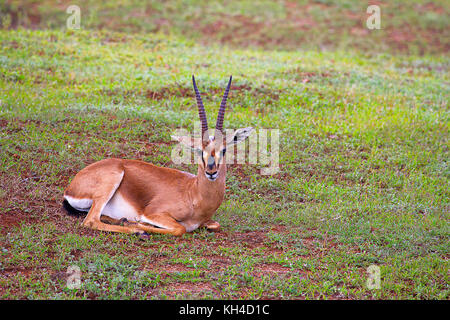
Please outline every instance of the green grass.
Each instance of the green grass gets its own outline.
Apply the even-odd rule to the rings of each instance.
[[[122,8],[86,2],[82,30],[64,30],[64,18],[55,6],[44,0],[38,7],[42,16],[37,24],[22,18],[14,22],[21,27],[0,31],[0,297],[4,299],[158,299],[189,298],[216,299],[297,299],[448,299],[449,217],[449,59],[444,49],[423,33],[431,30],[445,39],[448,27],[439,8],[448,9],[443,2],[421,14],[402,6],[391,27],[404,21],[421,30],[407,48],[382,42],[379,34],[365,40],[351,36],[351,24],[334,10],[358,11],[352,2],[312,1],[309,8],[314,24],[311,42],[299,51],[290,46],[301,38],[286,38],[291,21],[281,24],[287,13],[280,1],[252,6],[251,2],[231,2],[225,7],[220,1],[183,9],[182,2],[152,3],[148,21],[124,19],[131,12],[138,12],[140,4],[125,0]],[[192,130],[197,113],[190,77],[195,72],[210,121],[215,117],[228,76],[233,75],[233,89],[230,95],[225,124],[228,129],[249,126],[280,129],[280,172],[272,176],[260,175],[261,165],[229,165],[226,197],[215,217],[224,230],[216,234],[201,230],[177,238],[153,234],[149,239],[82,229],[80,219],[66,216],[60,207],[62,193],[76,172],[90,163],[108,157],[136,159],[195,172],[195,165],[174,165],[171,161],[171,134],[180,126]],[[218,23],[225,14],[235,18],[226,20],[226,25],[249,19],[265,19],[271,22],[273,44],[250,27],[232,39],[226,38],[230,28],[219,29],[225,34],[213,40],[199,31],[202,25]],[[369,265],[380,266],[382,288],[370,290],[366,286]],[[71,265],[81,268],[81,288],[68,290],[66,271]],[[333,27],[343,29],[328,39],[314,38],[326,28],[319,22],[336,17]],[[1,10],[10,14],[19,7],[28,12],[32,6],[10,0]],[[152,28],[149,22],[162,17],[169,22],[162,30]],[[201,14],[210,13],[191,30],[187,28]],[[368,50],[366,40],[379,45]],[[419,1],[411,6],[421,9],[425,4]],[[324,43],[328,50],[313,50]],[[387,5],[387,12],[401,6]]]
[[[448,52],[449,45],[448,16],[450,12],[448,1],[442,0],[432,2],[423,0],[408,1],[404,0],[392,2],[384,1],[377,2],[381,9],[381,29],[369,31],[366,27],[366,21],[369,15],[365,12],[370,2],[348,0],[344,1],[330,0],[302,0],[284,1],[260,0],[255,2],[250,0],[232,1],[214,0],[206,2],[197,0],[150,1],[127,0],[110,1],[107,5],[94,0],[80,0],[76,3],[81,11],[81,28],[114,30],[127,33],[144,32],[155,32],[183,37],[205,44],[225,43],[234,47],[256,47],[260,49],[271,50],[275,48],[285,50],[311,49],[325,51],[353,47],[365,52],[377,53],[387,51],[419,54]],[[2,26],[60,29],[65,28],[67,16],[66,9],[73,2],[67,1],[43,0],[7,0],[0,7],[0,12],[6,17],[2,19]]]

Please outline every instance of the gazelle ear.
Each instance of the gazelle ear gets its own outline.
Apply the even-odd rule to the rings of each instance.
[[[171,136],[172,140],[173,140],[177,141],[183,145],[190,148],[195,151],[200,153],[201,155],[202,149],[202,143],[200,138],[194,138],[186,136],[177,136],[173,135]]]
[[[254,128],[252,127],[249,127],[245,128],[241,128],[236,130],[231,137],[227,137],[227,144],[236,144],[242,141],[243,141],[250,136],[250,135],[254,130]]]

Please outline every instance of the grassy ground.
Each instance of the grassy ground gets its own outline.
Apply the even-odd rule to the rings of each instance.
[[[429,299],[449,299],[449,213],[449,93],[448,24],[444,19],[448,9],[441,3],[414,2],[412,9],[390,3],[385,10],[401,9],[398,18],[381,31],[385,36],[403,21],[411,21],[415,40],[381,41],[382,34],[353,37],[349,17],[335,13],[336,33],[324,32],[327,13],[340,12],[341,6],[356,11],[351,2],[269,2],[246,9],[250,2],[232,2],[228,7],[214,1],[196,8],[181,6],[186,2],[152,3],[143,11],[150,20],[167,19],[154,28],[140,19],[139,2],[123,1],[123,7],[99,7],[88,1],[80,1],[86,27],[80,30],[67,31],[58,9],[65,8],[64,1],[53,7],[49,2],[8,1],[0,9],[9,15],[11,29],[0,30],[0,298],[67,298],[102,299],[226,298]],[[219,234],[200,230],[179,238],[155,235],[149,238],[92,231],[80,227],[81,218],[68,216],[60,209],[62,192],[76,172],[90,163],[110,156],[136,159],[195,172],[195,165],[174,166],[169,157],[174,144],[169,137],[177,127],[191,128],[198,115],[189,77],[195,72],[210,120],[215,116],[228,75],[233,74],[234,79],[225,126],[234,127],[280,128],[280,172],[272,176],[259,175],[261,165],[229,165],[226,199],[215,216],[224,229]],[[312,33],[289,34],[291,21],[286,15],[304,13],[302,6],[314,13],[317,7],[324,13],[310,16],[315,22]],[[67,270],[71,265],[81,268],[81,289],[67,289]],[[370,290],[366,284],[370,264],[381,268],[381,288]],[[272,34],[250,28],[245,20],[259,18]],[[293,50],[302,39],[300,34],[313,39],[300,50]],[[316,39],[313,34],[332,37],[328,40]],[[122,18],[135,12],[136,20]],[[212,32],[209,23],[222,26]],[[371,41],[384,51],[367,45]],[[323,45],[327,50],[312,50]],[[26,12],[40,12],[34,17]]]
[[[161,32],[192,39],[204,44],[223,43],[236,48],[249,47],[270,50],[275,48],[289,50],[307,49],[322,50],[346,49],[356,47],[364,52],[378,53],[382,51],[421,54],[428,53],[439,54],[450,50],[448,21],[450,6],[446,0],[432,1],[421,0],[373,1],[338,0],[295,0],[291,1],[277,0],[234,0],[230,1],[218,0],[203,1],[199,0],[146,1],[132,0],[108,1],[108,4],[94,0],[79,0],[75,2],[70,0],[5,0],[5,4],[0,7],[0,12],[9,17],[2,19],[3,23],[13,27],[22,26],[35,29],[40,28],[60,29],[65,27],[68,15],[65,11],[68,6],[74,4],[79,5],[81,12],[81,24],[82,28],[116,30],[129,33],[142,32]],[[366,28],[367,8],[371,4],[378,4],[381,10],[381,30],[371,31]]]

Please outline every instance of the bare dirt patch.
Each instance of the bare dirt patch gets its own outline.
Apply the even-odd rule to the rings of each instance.
[[[9,229],[19,226],[23,221],[24,223],[24,216],[22,212],[18,211],[8,211],[10,212],[0,214],[0,226],[1,226],[0,230],[4,230],[6,232],[8,228]]]
[[[177,273],[189,271],[192,271],[193,269],[188,267],[183,264],[179,263],[174,264],[170,263],[165,263],[161,266],[159,266],[158,270],[160,270],[165,273]]]
[[[252,231],[248,232],[244,232],[246,233],[238,232],[233,234],[230,238],[230,242],[235,243],[241,243],[243,244],[250,249],[263,246],[266,245],[263,243],[267,242],[267,238],[266,234],[262,231]]]
[[[231,259],[230,258],[221,256],[214,255],[212,256],[208,256],[207,259],[212,262],[211,263],[210,269],[215,270],[220,270],[225,269],[231,265],[232,263]]]
[[[276,274],[283,273],[287,273],[292,272],[291,268],[285,267],[277,263],[268,263],[264,264],[259,264],[254,266],[256,274],[260,275],[263,274],[278,273]]]
[[[17,176],[2,174],[0,177],[0,229],[2,233],[19,226],[20,224],[24,223],[31,224],[36,223],[40,220],[38,215],[33,212],[32,208],[41,208],[42,205],[39,200],[35,198],[31,195],[33,191],[25,185],[27,182],[28,178],[23,179]],[[26,201],[28,209],[23,211],[23,203]]]
[[[160,101],[169,100],[175,97],[192,98],[195,102],[195,91],[190,87],[186,87],[179,85],[170,85],[172,86],[167,86],[156,89],[134,90],[123,90],[119,88],[101,90],[101,93],[111,97],[129,98],[135,96],[145,96],[148,100]],[[235,94],[240,94],[243,92],[252,92],[256,94],[270,97],[271,99],[278,100],[278,93],[274,92],[263,86],[254,88],[246,84],[232,84],[230,90],[229,97],[231,97]],[[223,95],[225,87],[217,87],[207,88],[207,89],[199,87],[200,95],[206,99],[209,97],[214,97]]]

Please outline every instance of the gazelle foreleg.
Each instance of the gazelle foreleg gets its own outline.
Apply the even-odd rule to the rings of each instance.
[[[106,215],[101,215],[100,220],[102,222],[113,225],[135,225],[138,223],[136,222],[130,221],[125,218],[119,219],[115,219],[110,217]]]
[[[141,216],[141,223],[138,223],[138,227],[142,229],[148,233],[152,233],[171,234],[176,236],[180,236],[186,233],[186,228],[178,222],[167,213],[158,213],[154,214]]]

